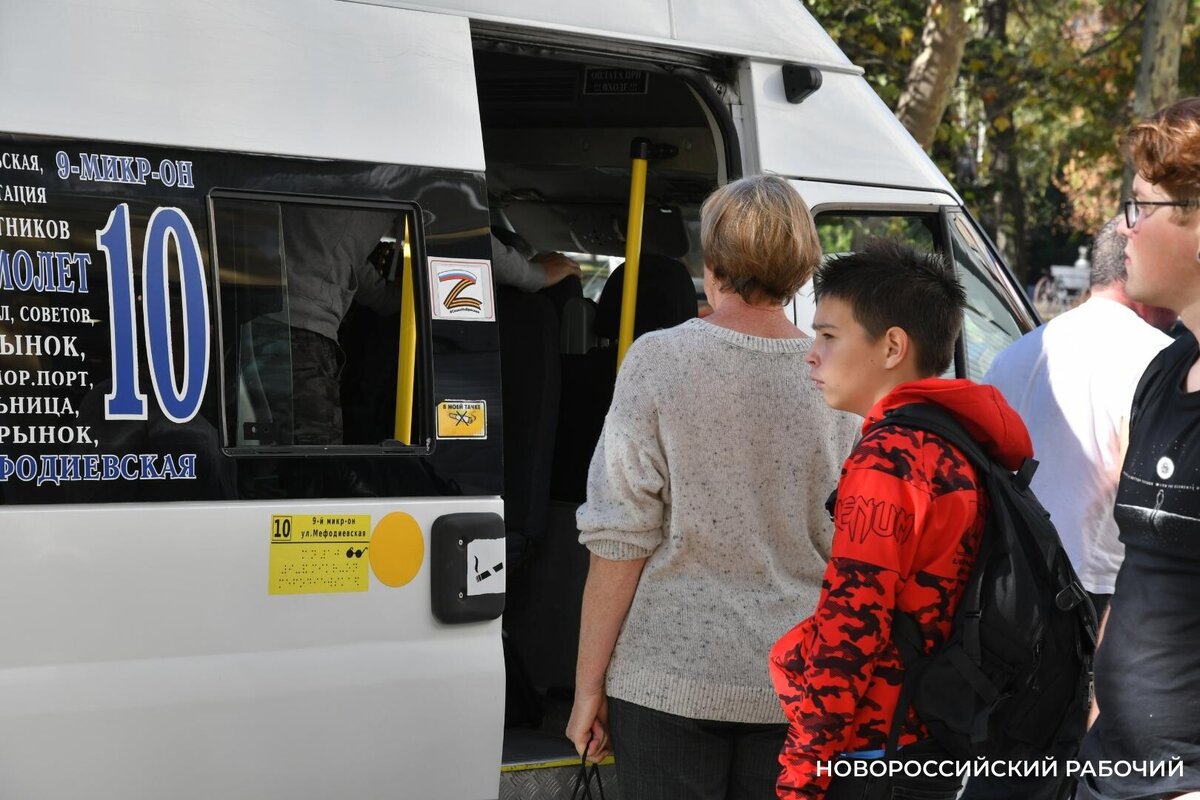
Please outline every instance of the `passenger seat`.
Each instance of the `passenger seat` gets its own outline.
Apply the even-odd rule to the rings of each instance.
[[[541,687],[573,688],[582,594],[589,559],[587,551],[578,544],[574,513],[585,494],[587,470],[612,398],[616,377],[616,355],[624,265],[610,275],[597,308],[595,334],[609,341],[605,346],[593,348],[583,355],[563,355],[562,398],[558,422],[547,535],[537,546],[536,555],[527,561],[521,580],[510,583],[505,618],[513,652],[518,655],[533,685]],[[645,254],[642,258],[634,336],[657,329],[671,327],[698,315],[694,284],[685,266],[675,259]]]
[[[562,401],[554,457],[555,468],[551,486],[551,498],[579,502],[584,500],[588,467],[612,399],[616,376],[616,360],[625,267],[622,263],[608,278],[597,305],[593,333],[603,344],[581,356],[567,355],[563,356]],[[641,261],[634,327],[634,339],[649,331],[672,327],[698,316],[698,307],[694,283],[686,267],[678,259],[652,254],[644,254]]]

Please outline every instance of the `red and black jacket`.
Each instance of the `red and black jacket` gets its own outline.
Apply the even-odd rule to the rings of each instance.
[[[891,636],[892,613],[897,608],[916,618],[928,652],[948,638],[955,610],[972,566],[986,518],[988,498],[977,485],[975,471],[962,453],[936,434],[897,426],[884,426],[863,437],[844,464],[833,511],[835,530],[832,551],[816,612],[782,637],[772,649],[769,670],[791,726],[780,759],[783,767],[777,788],[781,798],[822,798],[829,784],[828,773],[817,776],[817,764],[830,762],[840,754],[883,751],[903,680],[903,668]],[[1025,425],[994,388],[962,380],[927,379],[899,385],[867,414],[864,432],[893,408],[916,402],[935,403],[954,413],[970,434],[1001,462],[1014,469],[1033,452]],[[898,741],[901,747],[929,737],[910,708]]]

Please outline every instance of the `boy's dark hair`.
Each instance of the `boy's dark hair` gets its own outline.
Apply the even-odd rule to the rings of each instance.
[[[871,239],[857,252],[833,257],[818,267],[814,279],[814,292],[818,301],[826,297],[837,298],[849,305],[854,317],[872,339],[878,340],[891,327],[903,328],[915,346],[917,368],[923,376],[940,375],[948,369],[953,359],[955,342],[960,332],[966,295],[951,267],[941,255],[918,251],[904,243],[888,239]]]

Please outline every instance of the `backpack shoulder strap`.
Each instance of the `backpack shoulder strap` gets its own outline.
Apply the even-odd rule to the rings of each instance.
[[[932,403],[912,403],[897,407],[887,412],[884,417],[869,428],[867,433],[886,426],[895,425],[912,428],[936,434],[945,439],[963,453],[977,470],[989,470],[993,460],[950,412]]]
[[[912,403],[893,409],[868,429],[867,433],[888,426],[901,426],[929,432],[940,436],[961,452],[980,474],[981,480],[992,471],[994,461],[949,411],[930,403]],[[896,608],[893,618],[892,639],[898,650],[905,672],[897,705],[889,730],[885,751],[886,757],[893,758],[898,749],[898,737],[912,700],[919,674],[930,656],[923,652],[924,642],[916,619]],[[960,669],[972,678],[972,685],[990,703],[996,698],[996,691],[976,665],[980,662],[979,610],[981,603],[981,584],[979,575],[973,570],[961,603],[960,612],[971,611],[965,615],[964,644],[966,651],[960,654]],[[976,558],[985,558],[991,546],[990,537],[985,537]],[[976,729],[975,735],[982,737],[984,732]],[[976,719],[976,728],[982,723]]]

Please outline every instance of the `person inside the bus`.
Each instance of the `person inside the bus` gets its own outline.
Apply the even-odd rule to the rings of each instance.
[[[387,282],[367,259],[383,237],[397,225],[397,213],[325,206],[284,204],[281,208],[281,226],[286,268],[287,307],[268,316],[287,328],[288,333],[267,337],[258,351],[258,368],[269,394],[275,440],[280,444],[311,445],[340,444],[344,438],[339,379],[344,357],[338,344],[338,331],[352,303],[360,303],[380,314],[398,313],[400,306],[400,285]]]
[[[283,205],[281,227],[286,260],[287,308],[269,316],[287,327],[287,333],[269,337],[258,352],[260,373],[275,399],[271,406],[276,441],[281,444],[308,445],[335,445],[344,442],[340,376],[346,359],[338,343],[338,331],[353,302],[384,316],[400,312],[400,283],[386,281],[370,258],[384,236],[394,232],[400,217],[394,212],[312,205]],[[528,257],[491,236],[495,281],[530,292],[556,284],[570,275],[581,275],[579,264],[561,253],[543,253]]]
[[[714,311],[707,317],[641,336],[628,351],[589,471],[586,501],[577,514],[580,541],[592,552],[583,601],[574,704],[566,731],[579,753],[596,762],[615,750],[618,779],[627,798],[760,798],[773,796],[786,725],[767,671],[766,653],[798,610],[815,608],[833,529],[822,505],[857,434],[858,418],[828,408],[810,381],[806,358],[812,340],[791,322],[783,306],[809,278],[821,257],[814,223],[800,195],[781,177],[747,177],[717,190],[703,204],[701,219],[705,290]]]
[[[501,284],[511,286],[526,292],[534,292],[554,286],[569,277],[582,277],[581,267],[577,262],[560,252],[535,252],[525,239],[510,229],[494,224],[491,230],[492,263],[496,281]]]

